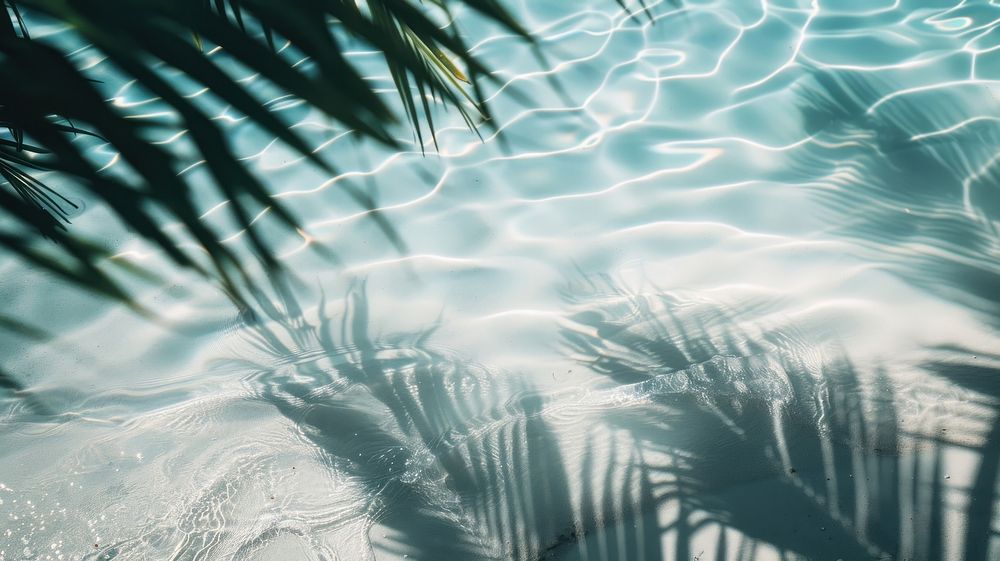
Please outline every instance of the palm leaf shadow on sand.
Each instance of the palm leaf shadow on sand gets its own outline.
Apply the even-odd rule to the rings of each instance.
[[[371,558],[556,559],[753,559],[767,551],[786,559],[943,559],[949,494],[943,475],[944,442],[925,440],[918,454],[906,448],[892,388],[885,372],[860,372],[840,351],[812,347],[793,332],[775,329],[749,330],[717,306],[688,302],[663,293],[635,294],[607,285],[592,284],[593,294],[573,297],[585,309],[571,316],[564,332],[567,350],[608,380],[588,395],[602,405],[599,422],[572,428],[586,434],[599,423],[613,431],[608,443],[588,434],[576,456],[567,448],[566,427],[552,421],[549,399],[513,375],[496,373],[432,348],[432,330],[400,336],[374,335],[363,282],[350,292],[340,318],[323,313],[311,324],[286,293],[283,317],[274,326],[251,329],[257,347],[276,361],[250,365],[260,398],[274,405],[304,433],[333,468],[362,483],[370,497],[368,538]],[[993,537],[987,525],[994,505],[998,442],[993,429],[983,449],[963,547],[966,560],[989,559]],[[963,371],[951,361],[925,365],[929,371],[961,376]]]
[[[918,439],[903,431],[887,373],[857,369],[837,347],[811,344],[793,330],[747,327],[715,303],[689,301],[657,290],[644,295],[628,292],[607,281],[568,297],[580,308],[564,323],[565,350],[607,380],[568,405],[511,373],[499,373],[433,348],[433,329],[402,335],[379,335],[372,327],[364,282],[356,284],[337,313],[324,301],[312,322],[286,291],[270,322],[248,326],[247,335],[268,360],[240,363],[259,398],[273,405],[314,445],[328,467],[363,487],[369,558],[566,560],[761,559],[941,559],[946,557],[946,520],[958,507],[947,497],[966,492],[944,483],[944,454],[951,443],[938,439]],[[978,454],[980,463],[962,546],[968,560],[986,560],[996,550],[988,523],[994,505],[999,431],[993,430]],[[242,553],[249,558],[260,541],[247,544]],[[962,372],[950,362],[939,367],[954,374]],[[561,417],[568,410],[577,412],[569,424]]]
[[[924,368],[963,388],[980,394],[995,411],[983,443],[979,448],[981,459],[972,487],[969,492],[970,501],[967,512],[970,521],[965,534],[965,544],[963,559],[988,559],[991,551],[995,554],[998,548],[993,544],[999,538],[992,525],[997,509],[995,498],[997,482],[1000,477],[1000,413],[996,410],[1000,401],[1000,355],[975,353],[968,349],[952,347],[939,347],[935,350],[942,355],[926,362]]]
[[[600,457],[588,448],[579,459],[579,474],[564,461],[559,432],[552,427],[545,397],[517,376],[499,374],[433,349],[428,341],[434,330],[396,336],[376,336],[369,321],[369,306],[364,283],[358,283],[347,296],[340,318],[325,314],[326,302],[320,302],[318,321],[306,321],[296,300],[286,291],[282,291],[283,309],[272,308],[272,323],[258,323],[246,331],[257,349],[275,361],[233,363],[254,373],[251,378],[259,398],[272,404],[312,442],[330,467],[358,482],[370,500],[367,506],[369,557],[379,559],[507,559],[524,560],[561,559],[583,547],[584,537],[599,537],[600,550],[592,550],[589,559],[619,559],[619,552],[627,552],[631,559],[661,560],[651,486],[634,458]],[[619,525],[624,508],[638,524]],[[605,482],[599,488],[587,485],[590,478]]]
[[[16,376],[0,367],[0,411],[6,409],[4,401],[10,400],[11,404],[8,414],[16,415],[23,412],[31,415],[46,416],[54,413],[43,397],[32,391],[25,385],[21,377]],[[33,343],[43,343],[50,339],[50,335],[36,326],[0,314],[0,335],[7,337],[12,337]]]
[[[814,138],[816,149],[800,153],[792,178],[814,184],[817,176],[827,175],[817,189],[829,221],[837,234],[844,235],[879,253],[876,258],[887,270],[919,288],[963,305],[996,327],[1000,313],[1000,238],[997,226],[1000,222],[1000,161],[995,157],[1000,147],[1000,125],[993,119],[970,113],[970,96],[981,95],[984,108],[995,103],[985,86],[980,92],[964,89],[960,94],[937,90],[932,104],[916,93],[906,93],[870,73],[845,70],[815,69],[803,80],[798,103],[805,130]],[[863,157],[856,157],[859,144],[865,148]]]
[[[996,155],[1000,145],[1000,128],[994,118],[969,113],[971,95],[989,96],[988,90],[965,90],[948,98],[936,89],[934,104],[921,103],[920,92],[899,92],[900,88],[878,80],[872,73],[814,69],[801,96],[800,108],[807,132],[828,145],[862,143],[870,156],[859,162],[844,162],[825,153],[801,161],[813,177],[818,166],[840,165],[842,171],[823,191],[824,203],[834,223],[839,225],[836,231],[876,249],[888,270],[906,281],[941,298],[961,304],[995,328],[1000,320],[1000,240],[998,236],[1000,167]],[[970,521],[964,537],[963,559],[988,559],[996,536],[991,527],[995,509],[995,487],[1000,468],[1000,417],[996,410],[1000,394],[998,358],[965,348],[941,347],[931,350],[938,356],[923,365],[924,369],[964,389],[981,394],[993,418],[977,451],[980,461],[966,514]]]
[[[655,485],[656,503],[671,517],[664,527],[672,552],[667,559],[756,559],[768,549],[776,559],[944,559],[948,492],[942,471],[945,442],[925,441],[917,454],[903,447],[905,435],[896,414],[894,393],[885,372],[861,372],[837,349],[818,349],[789,332],[764,329],[757,333],[738,328],[738,322],[716,307],[684,301],[663,293],[637,294],[618,288],[611,281],[590,284],[593,291],[564,333],[568,349],[617,388],[643,399],[640,405],[611,411],[606,417],[634,435]],[[973,502],[964,514],[970,520],[964,540],[965,560],[985,560],[997,552],[989,526],[995,500],[998,444],[995,425],[985,445],[976,452],[980,460]]]

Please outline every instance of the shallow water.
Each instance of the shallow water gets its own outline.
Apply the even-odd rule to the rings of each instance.
[[[303,218],[309,236],[286,232],[266,213],[258,221],[296,276],[289,291],[268,291],[273,310],[242,317],[219,291],[177,271],[92,206],[75,219],[77,227],[165,276],[164,284],[140,289],[142,301],[164,316],[159,324],[65,287],[7,258],[0,287],[9,315],[30,318],[59,335],[45,344],[4,334],[4,368],[23,377],[28,395],[0,396],[0,561],[28,559],[208,560],[507,559],[597,560],[720,559],[997,559],[1000,372],[1000,157],[1000,5],[982,0],[663,1],[651,4],[653,19],[629,18],[607,0],[509,3],[548,55],[540,62],[523,42],[462,13],[458,20],[499,81],[486,87],[501,133],[484,128],[482,142],[453,115],[437,115],[439,151],[396,153],[356,140],[306,107],[278,99],[274,106],[344,171],[329,178],[238,120],[222,118],[232,138],[279,197]],[[376,192],[380,209],[406,243],[398,248],[342,189],[348,183]],[[154,114],[156,105],[83,52],[121,106]],[[205,197],[205,218],[239,243],[220,202]],[[359,46],[353,57],[394,95],[376,56]],[[314,241],[334,249],[339,265],[310,250]]]

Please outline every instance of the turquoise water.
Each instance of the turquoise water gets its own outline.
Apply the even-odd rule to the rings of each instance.
[[[258,221],[296,277],[290,294],[267,293],[273,309],[242,317],[219,291],[169,265],[93,205],[75,218],[75,227],[164,276],[164,283],[139,289],[140,300],[164,316],[157,322],[61,285],[9,258],[3,261],[0,294],[10,316],[30,318],[58,334],[45,344],[6,334],[0,340],[4,368],[23,376],[28,395],[0,396],[0,559],[211,560],[501,560],[997,559],[1000,554],[995,491],[1000,461],[1000,116],[1000,4],[983,0],[651,1],[653,20],[628,18],[609,0],[564,1],[507,2],[547,53],[541,62],[525,43],[460,12],[461,27],[499,80],[486,88],[500,131],[474,135],[452,114],[437,115],[439,150],[395,152],[359,141],[309,108],[279,97],[273,105],[343,171],[329,178],[221,108],[219,121],[279,199],[303,217],[304,233],[287,232],[265,212]],[[104,80],[116,103],[138,114],[156,114],[157,103],[113,75],[93,52],[76,54]],[[347,183],[370,190],[406,245],[394,244],[342,189]],[[224,217],[225,202],[204,196],[204,217],[238,246],[242,236]],[[391,79],[361,44],[351,56],[392,99]],[[335,250],[339,265],[310,250],[319,242]],[[114,155],[97,146],[94,155],[115,166]],[[195,164],[185,172],[194,181],[208,181]],[[184,152],[183,136],[162,138]]]

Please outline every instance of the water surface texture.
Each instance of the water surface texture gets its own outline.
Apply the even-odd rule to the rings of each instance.
[[[453,114],[436,114],[437,141],[399,153],[359,141],[309,108],[276,95],[273,106],[343,172],[331,178],[219,107],[220,123],[277,196],[303,218],[304,233],[288,232],[266,213],[257,221],[295,275],[287,290],[267,290],[262,312],[241,315],[217,289],[173,269],[94,205],[75,218],[75,227],[167,277],[166,283],[142,290],[140,300],[164,315],[158,323],[71,289],[8,258],[3,261],[0,293],[8,314],[43,320],[59,337],[44,344],[7,334],[0,344],[5,369],[20,374],[28,391],[0,400],[0,561],[43,560],[725,560],[1000,559],[997,481],[1000,466],[1000,5],[994,0],[666,0],[650,3],[650,16],[627,17],[609,0],[507,2],[547,55],[462,11],[456,18],[498,81],[485,87],[501,133],[482,128],[483,142]],[[116,104],[154,115],[157,101],[119,79],[84,48],[77,55],[103,77]],[[347,185],[367,189],[400,236],[394,242],[345,191]],[[359,44],[352,55],[392,99],[392,82],[376,55]],[[239,245],[242,235],[225,219],[225,201],[203,200],[204,218]],[[337,252],[338,265],[312,250],[318,242]],[[116,165],[113,155],[96,145],[94,155]]]

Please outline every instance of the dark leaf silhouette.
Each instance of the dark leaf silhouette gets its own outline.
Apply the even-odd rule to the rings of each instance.
[[[435,23],[435,14],[409,1],[270,2],[262,0],[219,2],[192,0],[173,2],[19,0],[4,2],[7,17],[0,17],[0,123],[9,133],[0,140],[0,173],[10,190],[0,190],[0,207],[10,220],[0,234],[3,247],[75,284],[127,301],[129,294],[118,275],[104,267],[107,250],[74,237],[65,227],[76,204],[46,184],[38,173],[46,169],[71,179],[96,200],[104,201],[121,221],[180,265],[219,280],[232,297],[243,304],[252,281],[235,250],[219,241],[217,232],[200,219],[193,186],[179,171],[191,162],[182,161],[166,147],[151,143],[145,133],[150,125],[108,102],[100,84],[72,62],[66,49],[52,42],[30,38],[25,16],[67,23],[77,38],[107,58],[108,63],[168,107],[204,162],[235,223],[243,229],[251,249],[267,268],[276,268],[273,248],[254,226],[254,217],[264,209],[291,229],[300,225],[244,164],[203,101],[185,94],[172,76],[180,76],[207,89],[214,101],[227,105],[328,173],[336,173],[310,145],[243,83],[246,71],[315,107],[358,134],[391,146],[401,146],[394,133],[395,113],[345,54],[349,44],[363,42],[383,52],[421,147],[425,120],[434,136],[428,98],[440,99],[457,109],[474,129],[479,117],[489,120],[488,108],[477,102],[481,80],[490,78],[486,68],[471,55],[455,25],[442,28]],[[477,13],[530,40],[527,34],[497,2],[467,2]],[[406,247],[391,225],[377,214],[373,198],[349,185],[349,194],[368,211],[399,249]],[[106,171],[88,155],[95,142],[106,142],[120,155],[120,165]],[[183,237],[164,233],[161,216],[184,225]],[[36,229],[58,244],[55,249],[34,239]],[[433,2],[439,11],[464,2]],[[180,241],[192,241],[199,251],[180,249]],[[462,82],[468,82],[473,93],[466,93]]]

